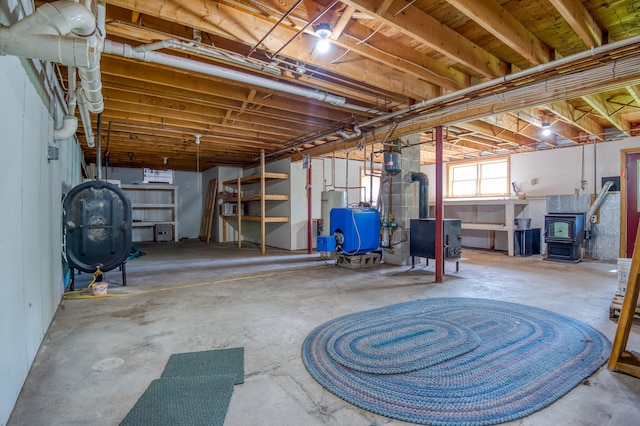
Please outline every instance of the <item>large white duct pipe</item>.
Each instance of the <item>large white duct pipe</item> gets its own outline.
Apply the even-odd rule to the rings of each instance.
[[[255,60],[251,60],[239,55],[215,50],[207,46],[202,46],[196,43],[189,43],[176,40],[167,39],[158,41],[146,45],[142,45],[132,48],[136,52],[155,51],[166,48],[172,48],[181,50],[214,58],[220,60],[263,71],[276,75],[281,75],[281,70],[274,65]]]
[[[78,73],[80,77],[82,89],[87,101],[90,112],[96,114],[101,113],[104,109],[104,103],[102,93],[102,88],[100,68],[100,58],[104,43],[105,29],[104,25],[106,13],[106,7],[104,3],[98,3],[97,10],[97,18],[96,25],[94,29],[94,36],[88,38],[89,46],[89,50],[94,53],[90,58],[88,66],[79,68]]]
[[[10,27],[0,27],[0,54],[34,58],[59,63],[70,66],[88,66],[90,61],[89,37],[95,33],[95,19],[91,12],[83,6],[69,1],[59,1],[44,4],[33,13]],[[71,32],[81,37],[68,36]]]
[[[75,134],[77,130],[78,126],[78,122],[77,117],[69,115],[65,115],[63,119],[63,123],[61,128],[54,130],[54,141],[61,141],[69,138]]]
[[[78,95],[78,109],[80,113],[81,119],[85,132],[85,136],[87,143],[88,147],[93,148],[95,145],[95,140],[93,130],[91,125],[89,109],[88,103],[85,97],[81,91]]]
[[[96,19],[89,9],[82,5],[71,1],[57,1],[52,3],[46,3],[40,7],[32,14],[9,27],[0,26],[0,55],[11,55],[48,61],[78,68],[82,86],[89,102],[90,110],[95,113],[103,111],[99,65],[103,33],[99,36],[96,30]]]
[[[68,67],[68,92],[67,113],[63,118],[62,126],[58,129],[54,129],[54,141],[60,141],[65,140],[72,136],[76,133],[78,126],[78,121],[75,116],[75,112],[77,103],[76,67]]]
[[[333,105],[348,107],[345,98],[322,91],[293,85],[246,73],[196,61],[187,58],[177,57],[154,51],[136,51],[131,45],[105,40],[103,53],[110,54],[143,61],[191,71],[235,81],[254,85],[293,95],[309,98],[329,103]],[[355,110],[361,107],[353,106]]]

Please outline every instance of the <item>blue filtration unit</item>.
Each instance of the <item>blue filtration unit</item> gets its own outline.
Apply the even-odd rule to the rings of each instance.
[[[339,251],[341,247],[343,253],[348,255],[361,254],[369,252],[378,249],[380,245],[380,215],[379,211],[373,208],[364,207],[366,208],[333,208],[330,213],[330,235],[336,236],[336,243]]]

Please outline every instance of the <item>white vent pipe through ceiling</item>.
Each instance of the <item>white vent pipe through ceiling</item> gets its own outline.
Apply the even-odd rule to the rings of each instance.
[[[77,94],[78,102],[88,144],[91,148],[95,144],[88,112],[96,114],[102,112],[104,108],[100,70],[100,55],[104,40],[104,29],[105,3],[98,3],[98,20],[86,5],[91,5],[90,0],[81,4],[66,0],[61,0],[51,3],[47,3],[38,8],[35,12],[9,27],[0,26],[0,54],[16,56],[53,62],[76,68],[81,81],[81,88]],[[77,128],[77,119],[72,116],[75,105],[76,93],[68,97],[73,100],[74,105],[69,105],[69,115],[64,117],[62,127],[54,132],[55,140],[62,140],[74,134]]]

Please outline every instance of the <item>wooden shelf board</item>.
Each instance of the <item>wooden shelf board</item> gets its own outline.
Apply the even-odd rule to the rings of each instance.
[[[132,227],[147,227],[154,226],[158,224],[169,224],[173,225],[176,223],[173,221],[147,221],[143,222],[132,222]]]
[[[461,222],[461,229],[478,230],[501,231],[507,231],[508,227],[504,224],[477,223]]]
[[[280,194],[266,194],[264,197],[265,201],[286,201],[290,200],[288,195]],[[251,195],[253,196],[243,197],[241,198],[241,202],[256,201],[260,201],[261,197],[260,195]]]
[[[259,182],[261,178],[261,173],[251,175],[240,178],[240,184],[246,184],[255,183]],[[285,173],[265,172],[265,180],[285,179],[289,179],[289,174]],[[223,185],[232,186],[237,186],[238,180],[234,179],[235,180],[228,180],[223,182]]]
[[[285,223],[289,222],[289,217],[285,216],[265,216],[265,223]],[[250,221],[261,222],[261,216],[246,215],[241,217],[243,221]],[[234,215],[227,215],[222,217],[226,219],[232,219],[237,220],[238,216]]]

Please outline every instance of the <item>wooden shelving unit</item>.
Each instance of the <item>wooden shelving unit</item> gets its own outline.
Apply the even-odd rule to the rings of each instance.
[[[132,215],[133,241],[153,241],[154,231],[156,225],[170,225],[172,229],[174,241],[178,241],[178,187],[174,185],[158,184],[123,184],[121,187],[130,199],[132,207]]]
[[[266,172],[265,165],[264,150],[261,150],[261,157],[260,172],[254,174],[223,182],[223,186],[233,188],[238,195],[234,198],[237,205],[237,212],[243,212],[242,204],[250,202],[260,202],[260,215],[223,215],[223,241],[226,241],[226,224],[227,220],[236,220],[238,224],[238,247],[242,247],[242,221],[260,222],[261,226],[261,252],[265,254],[266,248],[266,224],[271,223],[287,223],[291,219],[287,216],[268,216],[266,210],[266,202],[271,201],[289,201],[289,196],[285,194],[266,194],[267,189],[266,184],[269,181],[282,180],[288,180],[290,176],[286,173]],[[243,196],[243,186],[260,184],[259,193]]]

